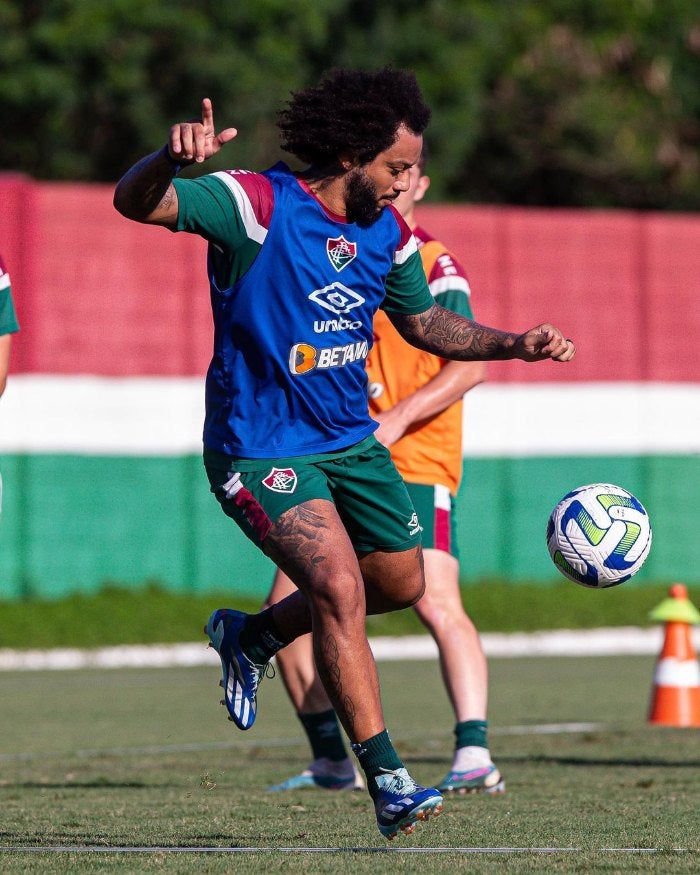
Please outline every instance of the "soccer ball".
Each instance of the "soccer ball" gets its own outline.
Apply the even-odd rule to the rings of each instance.
[[[609,484],[592,484],[575,489],[562,498],[551,513],[547,526],[547,546],[553,562],[566,577],[578,584],[592,588],[605,588],[619,585],[637,573],[644,563],[650,551],[652,535],[648,514],[638,499],[621,487]]]

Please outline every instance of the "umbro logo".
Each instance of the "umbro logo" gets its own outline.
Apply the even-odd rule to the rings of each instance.
[[[408,523],[409,532],[411,536],[423,531],[423,527],[419,523],[418,516],[415,511]]]
[[[335,282],[321,289],[316,290],[309,295],[309,299],[324,308],[339,316],[345,315],[351,310],[365,303],[365,299],[360,295],[338,282]]]

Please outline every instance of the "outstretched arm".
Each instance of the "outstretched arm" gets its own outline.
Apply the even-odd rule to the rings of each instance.
[[[575,345],[551,324],[543,323],[521,334],[499,330],[482,325],[444,308],[434,303],[431,308],[417,315],[388,313],[393,324],[406,341],[419,348],[448,359],[461,361],[521,359],[525,361],[538,361],[548,359],[564,362],[569,361],[575,355]]]
[[[223,145],[235,137],[237,133],[236,128],[226,128],[217,135],[215,131],[212,102],[208,97],[202,100],[201,118],[175,124],[171,128],[166,146],[137,162],[119,181],[115,190],[114,206],[125,217],[144,223],[174,227],[177,221],[178,211],[177,193],[171,181],[181,166],[203,162],[220,150]]]

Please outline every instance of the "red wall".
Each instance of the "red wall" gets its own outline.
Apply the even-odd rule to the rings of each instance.
[[[616,380],[697,381],[700,373],[700,217],[692,215],[425,205],[418,214],[421,224],[450,247],[470,274],[476,316],[486,324],[521,331],[543,320],[553,321],[578,343],[578,356],[569,366],[547,363],[532,367],[519,362],[493,363],[489,372],[491,381],[520,380]],[[15,372],[92,373],[107,375],[195,375],[206,370],[212,340],[205,263],[206,244],[201,239],[127,221],[112,208],[112,186],[37,182],[10,174],[0,176],[0,248],[9,270],[22,331],[14,343],[12,368]]]

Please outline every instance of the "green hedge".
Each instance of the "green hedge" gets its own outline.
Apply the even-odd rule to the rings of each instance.
[[[204,646],[203,626],[212,610],[224,606],[256,611],[260,603],[246,599],[232,598],[230,593],[206,594],[175,594],[153,585],[136,591],[109,587],[94,595],[76,595],[55,601],[35,600],[0,603],[0,648],[94,647],[134,643],[161,643],[202,640]],[[634,582],[605,591],[591,591],[563,581],[545,589],[540,585],[514,585],[493,581],[469,585],[463,589],[464,603],[481,632],[508,632],[563,628],[593,628],[601,626],[651,626],[648,614],[667,594],[667,586],[635,587]],[[369,635],[415,634],[425,631],[412,610],[368,618]],[[691,590],[690,596],[696,605],[700,604],[700,591]]]

